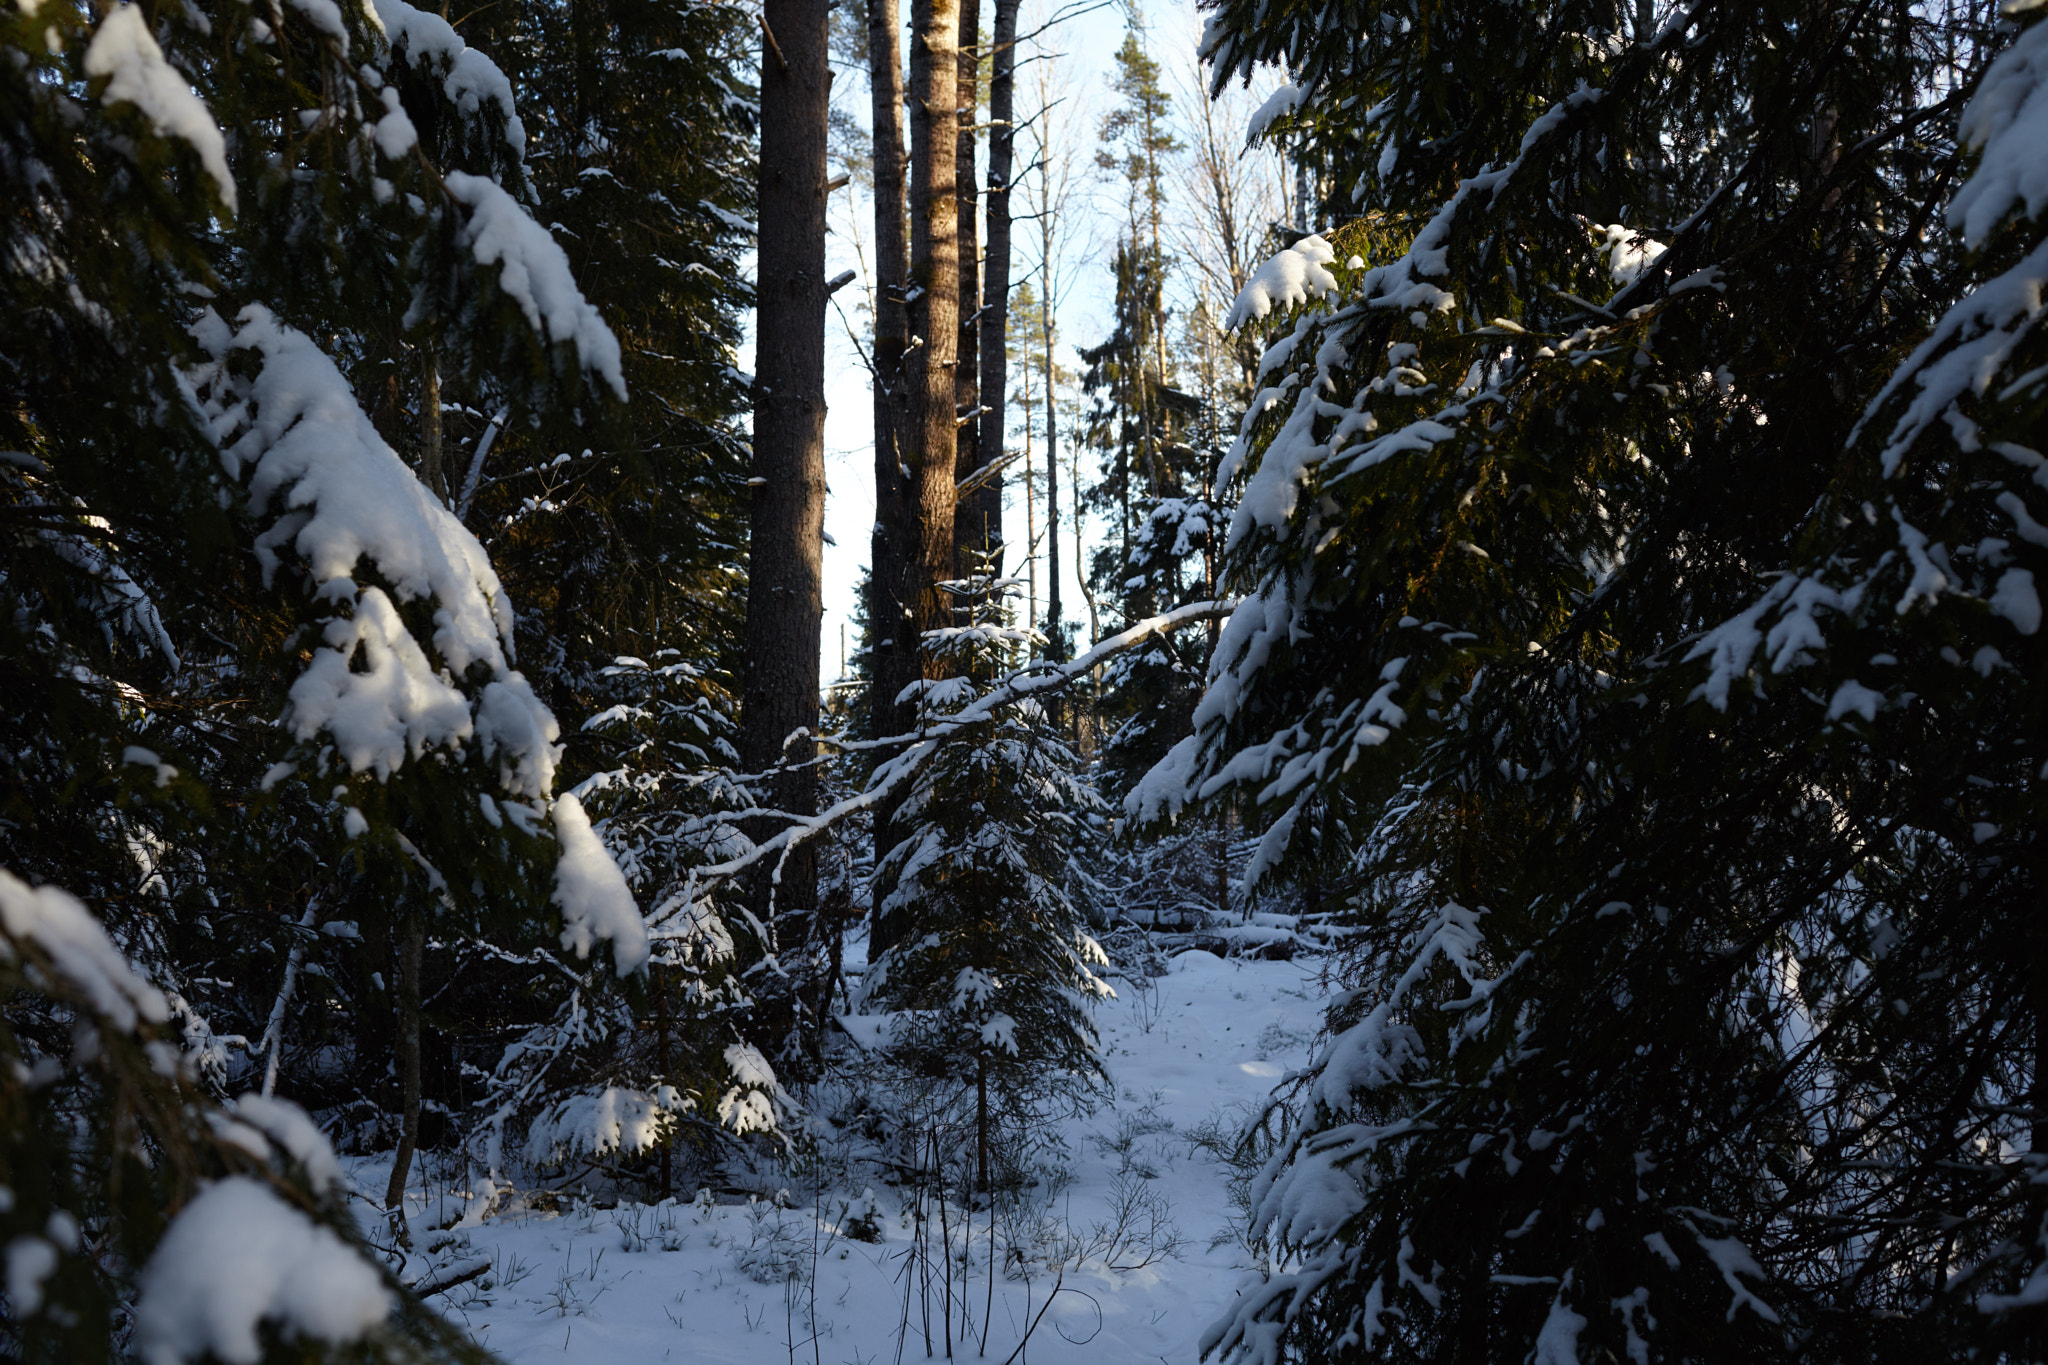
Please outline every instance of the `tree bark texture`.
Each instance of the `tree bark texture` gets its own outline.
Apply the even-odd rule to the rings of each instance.
[[[956,428],[956,475],[965,480],[992,454],[980,448],[978,418],[968,417],[978,408],[982,330],[980,245],[977,216],[977,137],[980,0],[962,0],[956,93],[959,116],[955,172],[958,199],[959,247],[958,307],[960,319],[954,376],[954,403],[959,422]],[[978,494],[955,500],[955,574],[964,578],[982,569],[981,553],[986,547]]]
[[[914,298],[912,308],[910,486],[914,535],[904,598],[917,636],[952,625],[950,601],[940,584],[954,576],[955,460],[957,427],[955,385],[960,317],[960,233],[956,174],[958,143],[958,0],[915,0],[912,69],[911,273]],[[920,647],[919,676],[933,678],[944,676],[938,663]]]
[[[941,584],[954,577],[955,445],[957,426],[954,383],[959,325],[959,234],[956,174],[958,131],[958,0],[914,0],[910,74],[911,113],[909,342],[907,355],[908,411],[904,432],[906,500],[900,573],[890,593],[902,614],[887,625],[899,642],[907,635],[917,677],[942,677],[942,666],[921,647],[924,633],[952,625],[950,599]],[[878,877],[874,889],[871,952],[892,946],[895,931],[880,910],[891,889]],[[897,734],[916,722],[916,709],[894,707],[895,680],[877,670],[878,712],[888,704]],[[875,813],[877,865],[899,836],[893,801]]]
[[[742,761],[754,772],[783,763],[806,763],[816,752],[810,742],[784,745],[793,733],[818,729],[822,611],[821,580],[824,492],[824,377],[826,130],[829,83],[826,0],[766,0],[763,13],[756,366],[749,571],[741,739]],[[776,933],[810,913],[816,900],[814,859],[801,849],[784,867],[775,898]],[[816,808],[816,771],[807,765],[774,777],[763,796],[783,811],[808,814]]]
[[[872,733],[881,737],[905,730],[895,698],[917,675],[917,641],[901,591],[906,581],[905,562],[913,539],[908,486],[908,374],[904,358],[908,339],[909,252],[905,203],[904,95],[898,0],[869,0],[869,54],[872,106],[876,263],[873,414],[876,517],[871,537],[869,620],[872,676],[870,702]]]
[[[444,504],[449,501],[444,470],[444,449],[441,390],[436,356],[432,344],[422,347],[422,393],[420,414],[421,444],[419,471],[421,480]]]
[[[1001,459],[1005,448],[1009,305],[1012,243],[1010,185],[1014,162],[1014,79],[1016,32],[1019,0],[995,0],[991,44],[989,100],[989,165],[983,206],[985,249],[980,316],[981,419],[978,452],[984,462]],[[996,474],[974,496],[973,522],[987,550],[994,552],[991,565],[1000,573],[1004,538],[1002,477]]]

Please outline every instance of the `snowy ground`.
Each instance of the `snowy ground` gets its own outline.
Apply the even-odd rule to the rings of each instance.
[[[1117,1091],[1117,1099],[1063,1128],[1071,1184],[1044,1208],[1045,1252],[1066,1232],[1085,1241],[1123,1204],[1163,1209],[1184,1241],[1176,1255],[1136,1269],[1117,1269],[1096,1255],[1069,1269],[1048,1311],[1055,1276],[1037,1263],[1029,1280],[999,1270],[990,1289],[985,1219],[976,1214],[970,1264],[954,1285],[953,1353],[1009,1361],[1031,1321],[1044,1312],[1018,1361],[1196,1362],[1198,1336],[1236,1289],[1245,1263],[1222,1163],[1190,1138],[1209,1123],[1232,1129],[1287,1071],[1304,1063],[1320,1017],[1312,963],[1228,960],[1197,951],[1181,955],[1151,993],[1123,984],[1098,1017]],[[946,1293],[937,1268],[930,1293],[904,1275],[914,1231],[895,1190],[876,1184],[880,1244],[840,1236],[848,1191],[827,1192],[818,1215],[801,1189],[787,1212],[768,1201],[599,1208],[571,1199],[558,1211],[523,1209],[459,1231],[469,1245],[443,1248],[440,1260],[489,1257],[491,1273],[433,1300],[506,1361],[637,1365],[641,1362],[810,1362],[814,1365],[869,1365],[924,1358],[927,1320],[935,1356],[946,1354],[939,1310]],[[365,1160],[351,1174],[365,1192],[384,1188],[380,1163]],[[958,1207],[948,1212],[958,1244]]]

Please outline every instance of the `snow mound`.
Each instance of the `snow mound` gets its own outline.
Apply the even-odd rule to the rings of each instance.
[[[1204,949],[1192,949],[1177,955],[1172,959],[1168,969],[1170,975],[1197,977],[1229,972],[1233,969],[1226,960]]]

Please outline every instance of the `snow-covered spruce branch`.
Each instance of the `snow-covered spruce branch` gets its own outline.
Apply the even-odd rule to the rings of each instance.
[[[946,740],[965,730],[991,721],[1002,708],[1032,697],[1058,691],[1110,659],[1150,639],[1195,622],[1226,617],[1239,605],[1233,600],[1203,600],[1142,621],[1102,641],[1074,659],[1061,664],[1039,663],[1013,673],[960,711],[939,717],[908,733],[878,739],[853,741],[821,736],[818,742],[844,752],[883,749],[902,750],[877,768],[865,789],[814,816],[793,817],[790,824],[744,853],[725,862],[692,871],[682,901],[687,904],[702,891],[732,878],[773,854],[778,854],[775,881],[790,850],[855,814],[878,805],[916,773]]]

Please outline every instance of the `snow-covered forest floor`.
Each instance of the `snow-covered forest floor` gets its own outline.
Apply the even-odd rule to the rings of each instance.
[[[1316,961],[1225,960],[1195,949],[1172,959],[1167,975],[1147,983],[1117,979],[1118,998],[1096,1008],[1116,1095],[1089,1114],[1058,1122],[1030,1147],[1039,1183],[995,1224],[997,1275],[989,1282],[989,1215],[949,1200],[944,1216],[954,1246],[952,1354],[1006,1362],[1042,1313],[1018,1361],[1196,1361],[1198,1336],[1226,1305],[1247,1263],[1229,1169],[1218,1151],[1288,1072],[1305,1064],[1321,1017]],[[856,1238],[866,1189],[823,1187],[817,1162],[764,1167],[753,1196],[728,1191],[651,1205],[579,1196],[518,1196],[485,1219],[440,1235],[464,1193],[433,1178],[413,1191],[415,1249],[455,1268],[489,1258],[488,1273],[435,1299],[480,1342],[510,1362],[812,1362],[816,1365],[866,1365],[927,1357],[947,1354],[941,1308],[949,1292],[938,1256],[939,1208],[927,1199],[922,1260],[911,1192],[875,1179],[872,1242]],[[388,1175],[388,1158],[360,1160],[349,1171],[371,1219]],[[826,1127],[820,1147],[845,1158],[860,1141]]]

